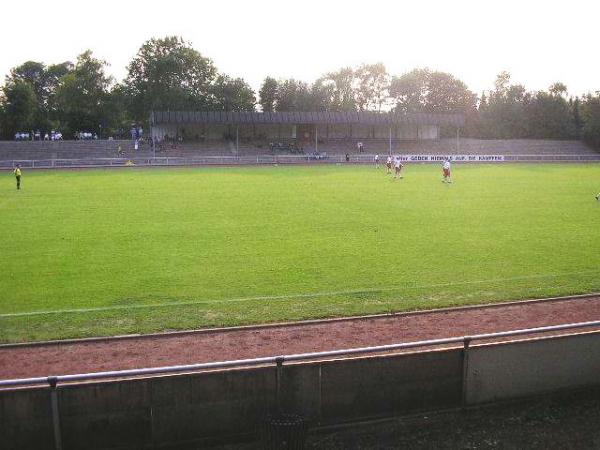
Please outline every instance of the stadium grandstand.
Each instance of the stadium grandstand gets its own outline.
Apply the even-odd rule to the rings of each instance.
[[[506,155],[508,160],[600,160],[600,155],[581,141],[568,140],[513,139],[507,140],[467,138],[460,136],[465,120],[462,114],[421,113],[406,114],[367,112],[282,112],[270,113],[254,112],[154,111],[150,117],[150,139],[126,140],[0,141],[0,167],[12,167],[17,161],[28,167],[117,164],[131,159],[142,164],[156,163],[156,158],[188,158],[190,164],[204,164],[198,158],[212,157],[233,158],[254,158],[255,163],[260,155],[287,157],[286,162],[305,160],[301,156],[319,154],[339,157],[329,158],[334,161],[343,160],[343,155],[351,155],[351,162],[366,162],[372,159],[367,155],[380,154],[445,155],[450,154],[475,155]],[[188,164],[182,160],[176,164]]]
[[[337,150],[345,152],[359,141],[372,143],[380,147],[382,143],[391,151],[398,141],[429,141],[439,139],[441,126],[455,127],[457,131],[464,125],[464,116],[459,114],[428,114],[424,113],[406,114],[368,112],[201,112],[184,111],[182,112],[153,112],[150,119],[152,127],[152,136],[156,142],[171,141],[215,144],[225,141],[233,143],[236,151],[240,151],[240,143],[244,150],[253,149],[259,151],[267,146],[275,146],[284,150],[318,151],[323,150],[333,152]]]

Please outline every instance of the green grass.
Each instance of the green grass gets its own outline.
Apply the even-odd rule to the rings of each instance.
[[[156,331],[386,312],[546,296],[600,291],[600,204],[593,198],[600,189],[600,165],[455,165],[453,186],[441,183],[439,165],[408,165],[404,179],[395,181],[374,168],[349,166],[90,170],[80,171],[24,171],[22,192],[16,192],[11,173],[0,174],[0,341],[7,342]]]

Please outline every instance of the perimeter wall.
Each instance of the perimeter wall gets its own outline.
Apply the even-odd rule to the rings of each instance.
[[[506,343],[497,343],[461,348],[284,365],[281,374],[280,404],[283,411],[301,414],[309,419],[312,426],[323,426],[368,419],[398,416],[424,411],[433,411],[592,385],[600,383],[600,331],[574,335]],[[272,367],[226,370],[128,380],[59,385],[56,389],[61,447],[67,449],[183,448],[195,448],[215,442],[233,440],[255,434],[265,416],[277,411],[277,368]],[[57,449],[51,409],[51,387],[39,387],[0,391],[0,449]]]

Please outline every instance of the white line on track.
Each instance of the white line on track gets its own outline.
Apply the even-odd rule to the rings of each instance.
[[[307,293],[283,295],[245,297],[225,299],[212,299],[177,302],[153,304],[125,305],[120,305],[92,308],[87,308],[52,310],[46,310],[15,313],[10,313],[0,314],[0,319],[44,315],[65,314],[99,312],[151,308],[159,308],[221,303],[267,300],[282,300],[312,298],[367,293],[389,292],[412,289],[422,289],[476,284],[493,283],[531,279],[549,278],[585,274],[598,274],[599,270],[587,271],[540,275],[532,275],[512,277],[497,279],[480,280],[422,285],[395,287],[373,288]]]

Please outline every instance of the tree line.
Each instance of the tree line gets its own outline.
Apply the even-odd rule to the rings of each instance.
[[[67,138],[79,131],[95,132],[100,136],[125,136],[133,123],[147,124],[151,110],[266,111],[378,111],[415,112],[455,112],[465,114],[466,124],[463,135],[482,138],[524,138],[583,139],[600,149],[600,92],[579,97],[569,96],[566,85],[557,81],[546,90],[531,91],[519,84],[511,84],[509,72],[502,72],[497,77],[493,89],[478,95],[471,91],[465,83],[448,73],[426,69],[416,69],[402,75],[390,75],[383,64],[364,64],[354,68],[348,67],[324,74],[312,83],[292,79],[278,79],[266,76],[257,94],[244,79],[231,77],[219,71],[213,63],[180,37],[172,36],[147,40],[129,64],[125,79],[118,83],[106,73],[108,63],[95,57],[89,50],[78,56],[76,61],[47,65],[41,62],[29,61],[11,69],[0,92],[0,133],[2,138],[9,139],[18,131],[43,130],[60,130]]]

